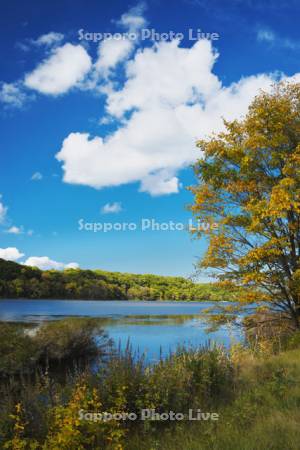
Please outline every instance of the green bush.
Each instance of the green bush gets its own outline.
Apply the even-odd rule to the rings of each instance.
[[[1,323],[0,326],[0,377],[5,377],[19,373],[29,373],[34,367],[38,358],[38,350],[36,344],[33,340],[24,330],[21,326],[11,324]]]
[[[104,355],[110,349],[108,337],[100,327],[97,320],[90,318],[70,318],[59,321],[43,324],[37,331],[33,339],[40,352],[40,361],[51,363],[61,362],[66,363],[82,361],[89,362],[101,355]]]
[[[98,320],[90,318],[72,318],[54,322],[46,323],[35,328],[27,328],[22,325],[0,323],[0,377],[8,377],[12,375],[18,375],[31,374],[40,369],[43,370],[56,367],[58,363],[70,367],[80,363],[89,364],[98,358],[102,358],[111,353],[112,346],[110,341],[102,329]]]

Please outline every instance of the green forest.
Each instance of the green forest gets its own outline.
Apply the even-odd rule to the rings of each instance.
[[[212,283],[196,283],[184,277],[161,276],[149,274],[144,275],[114,272],[109,272],[101,270],[91,270],[69,269],[62,271],[51,270],[43,271],[39,269],[0,259],[0,298],[55,299],[115,300],[163,300],[186,301],[209,301],[236,300],[238,289],[230,291]]]

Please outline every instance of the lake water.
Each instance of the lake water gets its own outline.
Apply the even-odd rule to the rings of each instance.
[[[183,302],[115,301],[63,300],[0,300],[0,321],[39,323],[49,320],[56,320],[68,317],[94,317],[103,318],[103,327],[116,344],[123,348],[130,342],[133,350],[145,354],[148,361],[156,361],[160,355],[166,356],[170,351],[174,351],[179,345],[194,346],[204,345],[210,341],[223,345],[227,347],[234,341],[238,341],[242,339],[239,331],[235,329],[224,327],[213,333],[206,333],[202,310],[215,305],[210,302]]]

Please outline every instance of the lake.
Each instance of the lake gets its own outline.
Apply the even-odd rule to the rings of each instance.
[[[145,354],[148,361],[156,361],[161,355],[165,356],[176,349],[179,345],[194,346],[204,345],[209,342],[214,342],[228,347],[233,342],[240,341],[242,337],[239,330],[229,327],[221,327],[218,331],[211,333],[206,333],[202,310],[215,305],[211,302],[122,301],[59,300],[0,300],[0,321],[39,323],[49,320],[56,320],[68,317],[94,317],[103,318],[103,327],[116,344],[123,348],[130,342],[133,350]]]

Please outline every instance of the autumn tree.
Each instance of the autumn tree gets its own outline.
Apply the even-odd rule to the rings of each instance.
[[[191,208],[196,218],[220,224],[217,229],[211,229],[208,238],[208,248],[204,257],[199,263],[199,268],[211,268],[221,281],[246,287],[242,300],[249,302],[256,301],[265,302],[271,310],[282,311],[296,328],[300,328],[300,118],[300,84],[279,83],[275,85],[270,93],[262,92],[254,100],[250,106],[247,114],[242,120],[230,122],[224,121],[225,131],[197,143],[201,151],[201,156],[194,166],[198,184],[191,188],[194,195],[194,202]],[[202,236],[204,232],[196,231],[196,237]]]

